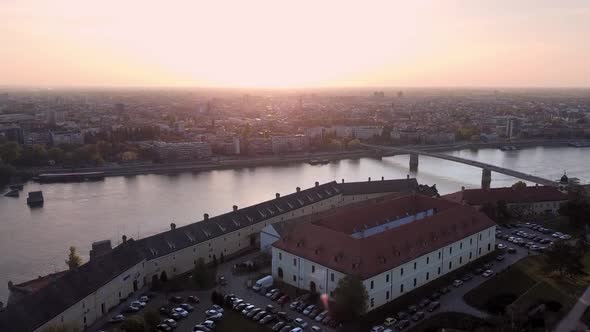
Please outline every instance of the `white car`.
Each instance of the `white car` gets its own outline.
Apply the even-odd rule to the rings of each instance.
[[[303,314],[307,316],[308,315],[314,310],[316,306],[314,305],[310,305],[304,309]]]
[[[552,237],[557,238],[559,238],[564,235],[565,234],[563,234],[560,232],[556,232],[552,234]]]
[[[212,305],[211,309],[216,311],[220,313],[224,313],[224,309],[220,306],[215,304],[213,305]]]
[[[125,320],[125,319],[124,315],[120,314],[119,314],[115,316],[110,319],[109,322],[113,323],[117,322],[121,322]]]
[[[147,296],[141,296],[139,299],[139,301],[146,303],[149,302],[149,297]]]
[[[210,329],[214,329],[216,325],[215,325],[214,321],[210,320],[208,320],[204,321],[201,325],[202,325]]]
[[[373,326],[370,331],[371,332],[382,332],[386,329],[383,326],[379,325],[375,326]]]
[[[304,320],[301,318],[296,318],[293,322],[297,325],[302,329],[305,329],[308,325],[308,323]]]
[[[177,307],[178,308],[174,308],[173,310],[182,317],[184,318],[188,317],[188,315],[189,313],[185,310],[183,308]]]
[[[454,281],[453,284],[454,287],[458,287],[462,285],[463,283],[463,281],[459,279],[458,279]]]
[[[507,248],[507,246],[501,243],[500,242],[497,246],[498,249],[503,249]]]
[[[302,332],[303,330],[303,329],[299,327],[296,327],[292,329],[291,328],[290,332]]]
[[[320,327],[316,326],[312,326],[311,329],[312,332],[322,332],[322,329]]]
[[[136,307],[143,308],[147,305],[146,304],[145,302],[137,301],[132,301],[130,305]]]
[[[492,276],[495,273],[491,270],[485,270],[482,274],[482,276],[487,278]]]
[[[563,240],[567,240],[571,239],[571,236],[566,234],[563,235],[559,237],[559,238]]]

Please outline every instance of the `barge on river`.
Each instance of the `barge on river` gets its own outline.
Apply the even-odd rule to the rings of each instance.
[[[75,182],[94,181],[98,181],[103,180],[105,176],[105,172],[77,172],[73,173],[48,173],[40,174],[34,179],[42,183],[61,182]]]

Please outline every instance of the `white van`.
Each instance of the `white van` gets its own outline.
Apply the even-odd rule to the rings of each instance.
[[[257,292],[263,289],[266,289],[272,286],[273,284],[273,277],[270,275],[268,275],[258,280],[252,288],[253,290]]]

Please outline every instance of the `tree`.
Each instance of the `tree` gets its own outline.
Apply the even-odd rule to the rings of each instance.
[[[361,147],[361,142],[357,139],[353,139],[347,143],[347,147],[349,150],[353,150],[358,149]]]
[[[588,224],[589,224],[590,208],[590,204],[579,194],[560,207],[559,213],[568,217],[570,225],[571,225],[577,228],[581,228]]]
[[[512,186],[512,188],[517,189],[522,189],[527,187],[526,183],[522,181],[519,181],[515,183]]]
[[[12,163],[20,157],[21,151],[20,147],[19,146],[16,142],[8,142],[0,144],[0,160],[4,161],[5,163],[10,164]]]
[[[126,332],[145,332],[145,325],[146,325],[142,318],[138,316],[132,316],[134,317],[127,318],[121,325],[121,329],[125,331]]]
[[[160,318],[159,313],[153,310],[147,310],[143,315],[143,320],[145,324],[149,329],[153,330],[158,325],[160,321]]]
[[[192,279],[195,284],[197,288],[208,288],[214,285],[216,273],[215,269],[211,268],[208,268],[203,258],[199,258],[196,263],[194,268],[192,272]]]
[[[550,271],[557,271],[562,277],[567,275],[571,276],[583,274],[584,265],[582,264],[581,259],[584,252],[575,246],[563,241],[556,241],[551,247],[550,249],[545,252],[545,258]]]
[[[9,183],[9,182],[11,178],[16,172],[16,170],[12,165],[6,164],[0,161],[0,186]]]
[[[65,261],[68,266],[70,270],[74,269],[80,266],[81,264],[81,257],[77,254],[76,249],[73,245],[69,249],[69,255],[67,260]]]
[[[357,276],[346,276],[340,280],[337,287],[334,291],[335,309],[339,317],[349,320],[355,320],[361,317],[365,313],[367,309],[368,293],[362,282],[361,278]]]

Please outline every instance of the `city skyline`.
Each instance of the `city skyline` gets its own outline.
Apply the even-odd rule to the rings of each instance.
[[[85,86],[144,86],[248,88],[294,88],[396,86],[415,87],[590,87],[590,46],[580,38],[581,32],[590,30],[590,3],[583,1],[565,1],[558,4],[551,1],[489,1],[473,3],[466,1],[372,2],[350,4],[335,2],[276,3],[263,1],[241,2],[176,2],[172,5],[147,4],[131,1],[122,4],[112,1],[84,5],[68,0],[46,1],[6,1],[0,7],[0,35],[5,37],[6,46],[0,66],[0,86],[62,87]]]

